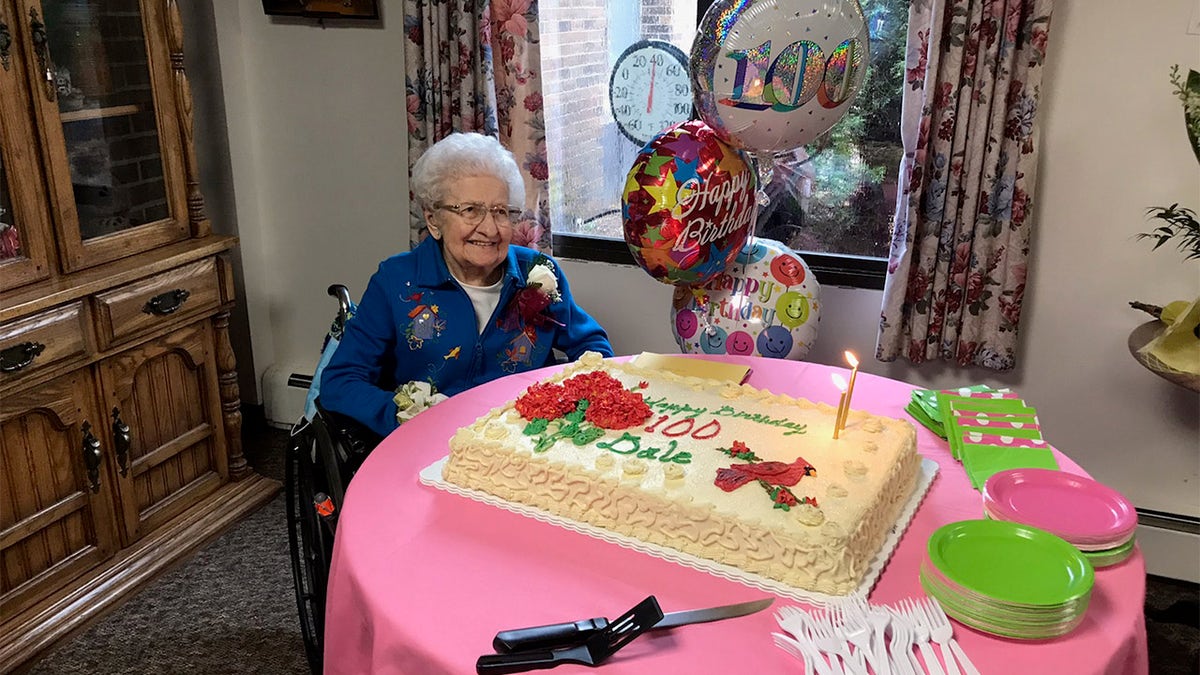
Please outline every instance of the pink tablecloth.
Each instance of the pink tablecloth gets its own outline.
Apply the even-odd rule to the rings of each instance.
[[[416,417],[387,438],[371,455],[353,480],[339,521],[327,601],[325,662],[327,673],[472,673],[477,655],[487,653],[496,630],[598,616],[613,618],[652,593],[666,612],[763,598],[764,592],[420,484],[418,472],[447,453],[451,434],[549,373],[544,371],[510,376],[461,394]],[[1082,626],[1064,638],[1040,642],[1007,641],[954,624],[957,639],[984,675],[1012,673],[1095,674],[1129,675],[1148,672],[1143,606],[1145,561],[1138,551],[1123,564],[1098,571],[1090,606]],[[801,672],[802,665],[773,646],[770,633],[778,629],[769,610],[751,616],[648,634],[628,645],[603,666],[604,673],[758,673]],[[922,594],[917,572],[927,539],[935,529],[953,521],[982,518],[981,500],[941,439],[917,424],[920,453],[940,464],[938,476],[870,596],[873,603],[890,603]],[[749,383],[760,388],[836,404],[837,396],[826,365],[726,356],[754,367]],[[912,385],[859,373],[853,407],[903,419]],[[562,665],[555,673],[596,672],[582,666]],[[1069,458],[1059,456],[1062,469],[1083,473]],[[773,608],[794,602],[779,598]]]

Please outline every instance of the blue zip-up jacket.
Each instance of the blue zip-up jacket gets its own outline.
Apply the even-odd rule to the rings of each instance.
[[[566,279],[557,263],[551,259],[562,298],[546,310],[561,326],[550,323],[533,331],[523,331],[521,325],[500,327],[517,292],[526,286],[527,275],[539,252],[510,244],[499,303],[482,334],[478,333],[472,301],[448,271],[439,242],[429,237],[410,252],[398,254],[383,261],[369,282],[354,317],[348,321],[341,341],[323,373],[319,389],[321,407],[352,417],[384,437],[397,427],[393,397],[396,386],[411,381],[430,381],[440,393],[451,395],[511,373],[535,369],[554,363],[552,348],[557,348],[573,361],[590,349],[609,357],[614,353],[603,328],[575,303]]]

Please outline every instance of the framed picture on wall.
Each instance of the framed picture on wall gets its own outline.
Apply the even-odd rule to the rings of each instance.
[[[339,18],[376,20],[380,19],[378,0],[262,0],[264,11],[268,15],[291,16],[319,18]]]

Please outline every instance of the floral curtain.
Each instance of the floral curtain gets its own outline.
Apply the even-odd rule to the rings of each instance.
[[[526,187],[525,217],[514,230],[512,242],[550,253],[550,236],[545,135],[536,0],[404,0],[404,17],[409,169],[431,144],[455,131],[475,131],[495,135],[513,153],[521,167]],[[415,246],[426,234],[423,218],[410,198],[411,244]]]
[[[1037,110],[1053,0],[913,0],[910,6],[907,70],[901,133],[905,151],[877,345],[877,357],[884,362],[902,356],[917,364],[935,358],[1005,371],[1015,366],[1017,333],[1025,289],[1037,156]]]

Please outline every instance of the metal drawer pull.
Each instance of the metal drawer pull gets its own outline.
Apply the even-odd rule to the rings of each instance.
[[[86,468],[90,489],[94,494],[100,490],[100,481],[99,470],[102,458],[100,441],[91,433],[91,424],[85,421],[80,429],[83,433],[83,443],[81,448]]]
[[[30,365],[38,355],[44,351],[47,345],[37,342],[27,341],[0,351],[0,372],[10,373],[18,371]]]
[[[168,315],[176,312],[190,296],[190,292],[184,289],[176,289],[157,295],[147,302],[143,308],[143,312],[151,314],[162,315]]]
[[[120,417],[119,408],[114,407],[112,413],[113,419],[112,428],[113,442],[119,468],[120,476],[127,476],[129,465],[129,453],[132,441],[130,428]]]

